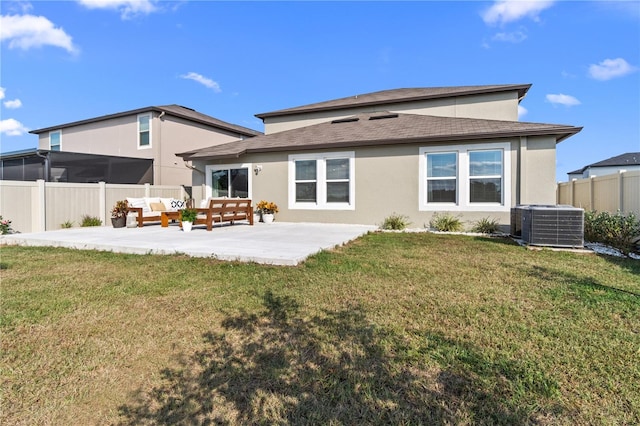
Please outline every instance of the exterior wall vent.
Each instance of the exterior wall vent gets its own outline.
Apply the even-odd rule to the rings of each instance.
[[[373,115],[369,117],[369,120],[376,120],[392,118],[397,118],[398,116],[398,114],[393,114],[394,113],[390,114],[374,115]]]
[[[355,117],[347,117],[349,118],[337,119],[336,119],[330,122],[333,124],[343,123],[354,122],[359,121],[359,118]]]
[[[576,207],[565,205],[528,205],[524,206],[517,206],[511,210],[511,233],[515,236],[521,235],[522,241],[529,245],[574,248],[582,248],[584,244],[584,210]]]

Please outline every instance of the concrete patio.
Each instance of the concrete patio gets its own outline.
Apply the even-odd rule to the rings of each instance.
[[[260,263],[278,265],[296,265],[315,253],[342,245],[378,228],[374,226],[335,224],[275,222],[271,224],[256,223],[253,227],[243,223],[232,225],[217,226],[209,233],[202,227],[195,226],[191,232],[183,232],[177,224],[172,224],[167,228],[163,228],[159,225],[149,225],[139,228],[85,227],[26,234],[3,235],[0,239],[0,243],[10,245],[62,247],[85,250],[95,250],[137,254],[184,254],[195,257],[210,257],[222,260]]]

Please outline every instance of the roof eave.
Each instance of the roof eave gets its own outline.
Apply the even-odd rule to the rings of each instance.
[[[263,133],[249,129],[245,131],[241,129],[209,122],[205,120],[190,116],[174,111],[155,106],[151,106],[102,116],[92,118],[39,129],[29,131],[30,134],[39,134],[62,129],[108,120],[119,118],[132,115],[136,115],[147,112],[156,112],[160,113],[164,112],[165,114],[177,117],[193,122],[205,125],[234,133],[242,134],[243,136],[254,137]],[[252,133],[252,131],[258,133],[257,135]]]
[[[449,93],[417,96],[409,97],[395,100],[383,101],[371,101],[350,105],[320,106],[291,110],[287,109],[270,112],[255,114],[255,117],[262,119],[274,117],[300,114],[323,111],[331,111],[359,107],[363,107],[382,104],[389,105],[410,102],[433,99],[440,99],[444,98],[466,96],[489,93],[493,93],[518,90],[518,101],[524,98],[529,89],[533,85],[529,84],[507,86],[490,90],[486,89],[472,89],[462,92],[453,94]]]
[[[398,139],[381,139],[354,141],[347,141],[327,143],[321,143],[299,146],[280,146],[247,148],[232,154],[216,155],[215,154],[198,156],[196,155],[185,158],[185,160],[215,160],[234,159],[249,154],[292,151],[304,151],[326,149],[365,147],[385,145],[399,145],[421,143],[436,143],[457,142],[465,140],[473,140],[471,141],[494,139],[501,139],[526,136],[556,136],[556,143],[557,143],[579,132],[583,128],[570,127],[560,129],[535,130],[485,133],[479,134],[469,134],[423,137],[418,137]],[[181,154],[175,154],[181,156]]]

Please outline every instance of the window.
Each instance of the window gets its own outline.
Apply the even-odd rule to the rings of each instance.
[[[469,179],[470,195],[469,199],[470,203],[502,203],[502,151],[496,150],[489,151],[469,151]]]
[[[354,197],[355,183],[354,175],[355,157],[354,152],[345,152],[341,153],[311,154],[289,155],[289,209],[317,209],[340,210],[355,210],[355,201]]]
[[[49,145],[50,145],[49,149],[52,151],[61,151],[61,132],[59,129],[58,131],[54,131],[49,133]]]
[[[144,115],[138,115],[138,147],[142,149],[143,148],[151,148],[151,114],[146,114]]]
[[[511,199],[510,174],[510,151],[510,143],[490,143],[474,145],[420,148],[420,210],[427,211],[449,210],[456,211],[508,211]]]
[[[224,197],[237,198],[251,198],[250,186],[251,182],[251,176],[250,171],[252,167],[248,164],[239,164],[237,165],[206,166],[207,180],[207,185],[208,197],[220,198]]]
[[[456,192],[457,182],[457,153],[435,153],[431,154],[427,154],[427,202],[444,202],[455,203],[457,200]]]

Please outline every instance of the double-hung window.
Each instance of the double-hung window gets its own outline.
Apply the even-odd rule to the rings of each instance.
[[[289,209],[355,210],[355,157],[354,152],[337,152],[334,153],[289,155]]]
[[[429,147],[420,148],[419,208],[423,211],[508,211],[511,199],[510,160],[510,143],[488,143],[487,144]]]
[[[151,148],[151,141],[152,143],[151,134],[151,114],[142,114],[138,116],[138,148],[140,149]]]
[[[49,149],[52,151],[61,151],[61,131],[59,130],[57,131],[53,131],[49,133]]]
[[[469,167],[469,203],[502,203],[503,158],[503,152],[500,150],[483,150],[479,151],[468,151]]]

